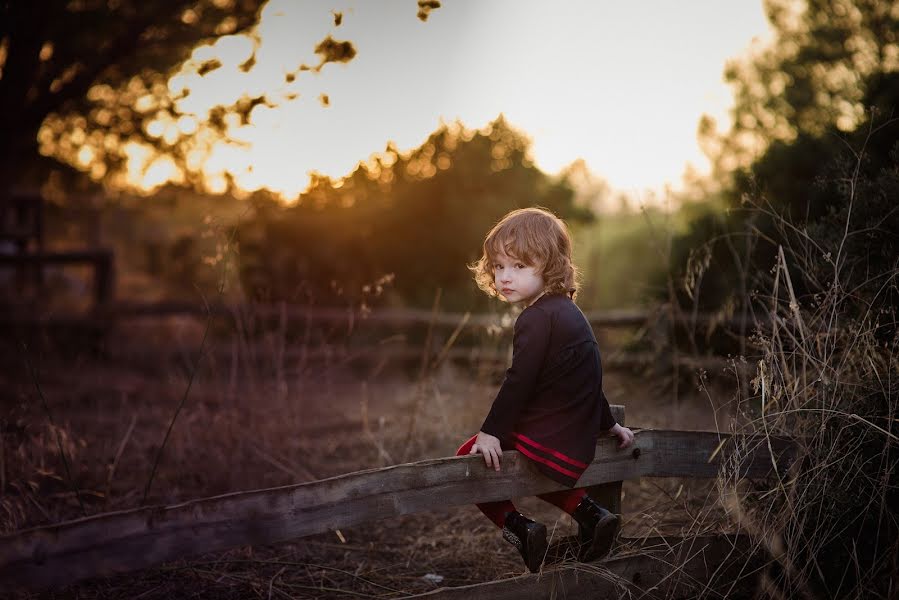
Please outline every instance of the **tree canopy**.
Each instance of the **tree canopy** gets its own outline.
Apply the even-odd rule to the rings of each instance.
[[[466,265],[478,258],[486,231],[510,209],[540,205],[571,221],[591,220],[592,212],[575,204],[573,191],[564,179],[552,179],[533,165],[529,157],[529,140],[500,117],[481,131],[469,131],[458,124],[441,126],[419,148],[404,154],[391,145],[371,163],[361,164],[353,173],[337,181],[320,176],[294,207],[263,210],[238,230],[243,288],[257,298],[330,304],[364,302],[367,293],[386,277],[393,281],[391,288],[407,304],[430,306],[438,287],[443,290],[443,307],[472,308],[479,298]]]
[[[799,296],[827,292],[831,283],[835,257],[840,254],[845,286],[860,286],[875,273],[888,273],[896,268],[895,258],[899,253],[899,211],[895,211],[899,129],[895,116],[899,101],[899,3],[862,0],[815,0],[802,3],[772,0],[765,4],[776,35],[773,43],[750,58],[732,63],[726,73],[734,88],[733,126],[711,149],[721,187],[718,198],[673,244],[670,267],[681,281],[680,300],[685,305],[730,313],[750,308],[752,290],[770,288],[769,273],[781,246],[790,265],[808,265],[793,283]],[[811,243],[816,244],[817,263],[807,255]]]
[[[713,119],[704,116],[699,126],[700,140],[716,167],[716,177],[727,183],[730,173],[748,166],[774,142],[790,142],[802,135],[819,136],[831,129],[847,133],[853,131],[865,120],[869,90],[881,86],[881,79],[899,70],[899,2],[878,0],[764,0],[765,10],[773,32],[773,41],[727,64],[724,75],[733,91],[732,125],[727,132],[718,132]]]
[[[4,140],[0,164],[1,184],[10,185],[20,181],[39,163],[38,133],[47,116],[76,117],[71,126],[81,132],[71,142],[78,145],[94,123],[117,136],[141,136],[141,120],[146,116],[133,108],[141,92],[163,96],[165,74],[188,57],[192,49],[201,41],[248,30],[256,23],[262,0],[185,0],[162,3],[128,1],[112,2],[83,0],[71,2],[56,1],[36,3],[7,1],[0,4],[0,123]],[[120,94],[121,110],[108,114],[97,109],[91,90],[103,86]]]
[[[0,156],[0,188],[43,183],[49,168],[65,164],[86,172],[92,180],[114,185],[121,178],[130,147],[153,148],[180,169],[185,184],[199,183],[190,159],[191,152],[208,147],[211,138],[227,136],[228,122],[244,120],[255,105],[277,101],[263,94],[246,94],[213,107],[207,114],[186,114],[178,109],[178,100],[191,93],[189,89],[169,90],[168,79],[180,67],[204,76],[222,67],[216,58],[196,59],[196,47],[231,36],[252,36],[268,0],[175,0],[164,2],[86,0],[31,2],[0,0]],[[351,41],[336,39],[329,34],[314,47],[319,62],[305,65],[298,60],[295,71],[284,76],[289,84],[303,71],[319,71],[326,63],[351,61],[357,52]],[[430,12],[441,5],[435,0],[418,1],[419,19],[426,20]],[[246,72],[255,68],[255,51],[239,67]],[[332,11],[333,28],[340,26],[344,16]]]

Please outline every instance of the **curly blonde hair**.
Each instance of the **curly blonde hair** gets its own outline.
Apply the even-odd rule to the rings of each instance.
[[[579,274],[572,260],[572,244],[566,223],[544,208],[525,208],[512,211],[503,217],[488,233],[483,244],[482,257],[467,267],[473,272],[478,287],[492,297],[500,295],[495,286],[493,264],[497,255],[503,253],[528,265],[540,267],[545,284],[544,293],[566,293],[573,299],[576,294]]]

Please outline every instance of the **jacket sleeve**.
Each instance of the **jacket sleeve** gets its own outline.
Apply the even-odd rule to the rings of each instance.
[[[538,308],[530,308],[523,311],[516,321],[513,336],[513,351],[512,364],[506,373],[504,381],[480,430],[503,440],[514,429],[522,409],[532,398],[535,390],[537,379],[546,355],[550,336],[550,325],[549,316]]]
[[[601,390],[600,407],[600,431],[606,431],[613,427],[617,422],[612,415],[609,402],[607,400],[603,390]]]

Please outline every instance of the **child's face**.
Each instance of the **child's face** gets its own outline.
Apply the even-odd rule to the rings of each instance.
[[[526,265],[519,259],[501,253],[493,258],[494,282],[497,290],[509,303],[523,303],[526,307],[535,300],[544,291],[545,283],[542,274],[542,269],[535,265]]]

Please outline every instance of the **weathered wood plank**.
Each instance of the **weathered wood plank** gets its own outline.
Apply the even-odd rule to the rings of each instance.
[[[190,315],[204,317],[210,312],[215,315],[231,315],[238,313],[261,318],[279,318],[283,314],[286,318],[325,322],[387,323],[395,325],[429,324],[452,327],[456,327],[465,316],[461,313],[441,312],[434,316],[431,310],[410,308],[381,308],[363,313],[349,308],[339,308],[290,304],[256,304],[248,305],[211,303],[208,308],[205,304],[171,301],[158,302],[121,302],[116,305],[114,312],[118,318],[156,317],[170,315]],[[597,311],[588,311],[584,314],[592,325],[598,327],[629,327],[642,326],[655,316],[657,311],[642,309],[614,309]],[[760,322],[735,318],[721,319],[717,314],[696,314],[695,322],[691,317],[689,324],[681,321],[684,325],[706,327],[710,324],[736,329],[751,328],[765,323],[764,318]],[[515,320],[508,315],[490,314],[471,315],[467,320],[467,327],[506,326],[510,328]]]
[[[317,322],[332,322],[383,323],[395,325],[411,325],[415,324],[456,327],[463,319],[465,314],[442,312],[433,315],[431,310],[408,308],[383,308],[361,313],[350,308],[340,308],[283,304],[229,305],[221,303],[210,304],[208,308],[204,304],[168,301],[151,303],[139,302],[123,302],[116,305],[114,312],[120,318],[163,316],[172,314],[206,316],[207,312],[226,316],[238,313],[263,318],[284,316],[289,319],[299,319]],[[644,310],[619,309],[590,312],[586,315],[593,325],[613,327],[643,325],[650,313]],[[507,315],[482,314],[469,316],[466,320],[469,327],[512,326],[514,319]]]
[[[405,599],[444,600],[462,599],[469,600],[554,600],[560,598],[608,599],[617,598],[694,598],[699,596],[735,598],[752,596],[751,587],[757,575],[756,564],[746,568],[747,562],[758,560],[760,552],[753,552],[746,536],[710,535],[693,538],[655,538],[624,540],[629,548],[608,559],[591,564],[565,563],[536,574],[473,585],[438,589],[428,593],[410,596]]]
[[[38,279],[42,280],[42,270],[45,266],[54,265],[61,265],[86,264],[94,268],[94,295],[96,307],[105,307],[111,303],[114,289],[114,254],[112,250],[104,248],[58,252],[49,252],[45,251],[13,254],[0,254],[0,268],[10,267],[36,269]]]
[[[623,423],[624,419],[625,411],[624,405],[610,404],[610,410],[614,419],[618,422]]]
[[[505,452],[500,473],[486,468],[480,456],[443,458],[352,473],[320,481],[271,489],[234,493],[165,507],[158,506],[104,514],[0,537],[0,587],[52,587],[94,576],[134,570],[170,560],[251,544],[270,544],[374,520],[431,510],[436,506],[451,506],[526,496],[562,489],[559,485],[538,473],[528,460],[515,451]],[[578,483],[586,486],[646,476],[715,477],[721,458],[730,452],[727,447],[709,461],[721,439],[735,441],[717,433],[643,430],[637,433],[634,447],[619,451],[614,438],[601,439],[595,458]],[[759,456],[753,456],[743,474],[753,477],[765,476],[772,467],[767,445],[759,445]],[[774,449],[782,454],[789,446],[782,440],[775,440]]]
[[[33,266],[56,265],[66,265],[82,263],[98,263],[110,260],[113,255],[113,250],[101,248],[97,249],[51,252],[36,252],[16,254],[0,254],[0,266]]]
[[[586,488],[587,493],[601,505],[611,512],[618,515],[622,515],[621,501],[622,481],[617,481],[591,486]],[[613,417],[617,423],[623,426],[625,425],[625,413],[624,406],[620,406],[620,410],[612,410]],[[614,407],[618,408],[619,404]]]

